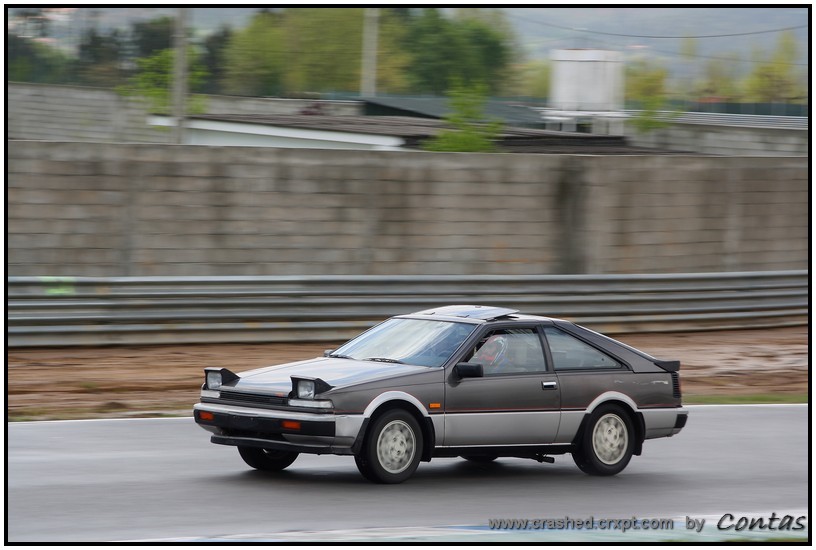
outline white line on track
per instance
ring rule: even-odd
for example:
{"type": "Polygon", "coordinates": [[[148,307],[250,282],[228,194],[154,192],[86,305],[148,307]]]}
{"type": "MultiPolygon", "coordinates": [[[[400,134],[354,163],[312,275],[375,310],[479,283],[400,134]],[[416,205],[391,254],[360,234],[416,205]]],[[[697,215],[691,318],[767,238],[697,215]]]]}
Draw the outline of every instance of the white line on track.
{"type": "MultiPolygon", "coordinates": [[[[224,542],[276,542],[280,543],[327,542],[447,542],[458,541],[475,542],[481,539],[494,542],[500,542],[505,539],[527,542],[639,542],[683,541],[690,542],[761,542],[780,537],[805,538],[809,536],[808,510],[787,510],[773,512],[776,517],[805,518],[806,528],[801,530],[772,530],[767,528],[752,530],[721,529],[716,526],[725,514],[696,514],[674,518],[674,528],[667,530],[627,529],[592,530],[580,529],[491,529],[487,524],[336,529],[323,531],[287,531],[263,533],[181,537],[119,541],[133,543],[224,542]],[[685,526],[687,517],[705,521],[705,526],[700,533],[685,526]]],[[[772,512],[730,512],[734,518],[771,518],[772,512]]]]}

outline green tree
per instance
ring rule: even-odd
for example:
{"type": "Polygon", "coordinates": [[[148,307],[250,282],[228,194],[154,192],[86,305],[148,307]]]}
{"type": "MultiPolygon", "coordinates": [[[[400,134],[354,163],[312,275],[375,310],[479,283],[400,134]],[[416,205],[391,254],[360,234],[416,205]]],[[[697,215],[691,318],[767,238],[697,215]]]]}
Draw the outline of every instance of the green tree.
{"type": "Polygon", "coordinates": [[[466,12],[458,19],[447,19],[438,8],[425,8],[419,15],[414,17],[405,38],[405,48],[411,55],[411,61],[407,68],[413,92],[441,94],[459,82],[469,85],[483,83],[487,85],[489,93],[496,94],[505,85],[512,54],[512,41],[499,29],[466,12]]]}
{"type": "Polygon", "coordinates": [[[379,29],[377,65],[377,90],[381,93],[404,93],[409,91],[409,79],[407,73],[407,68],[410,62],[410,55],[403,46],[407,30],[402,18],[402,13],[398,10],[381,10],[379,29]]]}
{"type": "Polygon", "coordinates": [[[175,27],[175,18],[167,16],[163,16],[146,21],[133,23],[131,32],[134,49],[137,57],[149,57],[157,52],[168,49],[173,47],[173,38],[175,27]]]}
{"type": "Polygon", "coordinates": [[[551,76],[551,64],[547,61],[535,60],[524,64],[518,67],[518,77],[519,82],[516,88],[518,95],[534,98],[544,99],[548,98],[550,94],[551,76]]]}
{"type": "MultiPolygon", "coordinates": [[[[257,13],[246,28],[234,33],[225,51],[227,66],[224,87],[226,92],[241,95],[277,95],[335,91],[356,92],[360,85],[364,12],[362,8],[289,8],[276,12],[266,11],[257,13]]],[[[379,25],[377,87],[379,92],[399,92],[408,89],[404,68],[407,64],[407,54],[398,48],[403,32],[399,23],[402,13],[384,9],[380,12],[379,25]]]]}
{"type": "Polygon", "coordinates": [[[233,34],[232,28],[224,26],[217,31],[207,36],[202,45],[201,62],[206,73],[206,77],[200,86],[191,89],[196,92],[208,94],[218,94],[223,93],[223,82],[226,72],[226,50],[233,34]]]}
{"type": "Polygon", "coordinates": [[[754,68],[747,78],[745,84],[746,97],[749,101],[760,102],[800,102],[807,99],[807,91],[801,83],[801,77],[798,73],[795,64],[799,55],[795,34],[791,31],[787,31],[780,34],[776,49],[767,57],[757,49],[754,53],[754,68]]]}
{"type": "MultiPolygon", "coordinates": [[[[137,59],[138,70],[132,78],[128,87],[118,89],[126,95],[134,95],[139,96],[147,100],[149,109],[155,113],[170,113],[172,106],[172,97],[175,49],[166,49],[155,53],[151,56],[137,59]]],[[[188,49],[188,89],[192,90],[199,86],[204,79],[206,72],[191,49],[188,49]]],[[[193,98],[188,104],[187,111],[191,113],[203,112],[203,106],[201,98],[193,98]]]]}
{"type": "Polygon", "coordinates": [[[226,69],[222,84],[224,91],[229,94],[252,96],[268,96],[281,95],[284,90],[284,77],[285,63],[284,47],[286,38],[283,26],[279,24],[281,16],[275,12],[263,11],[255,14],[245,28],[234,33],[224,53],[226,61],[226,69]]]}
{"type": "Polygon", "coordinates": [[[442,94],[451,87],[451,80],[458,71],[457,54],[463,47],[453,30],[451,23],[435,8],[425,8],[421,14],[413,19],[406,37],[406,50],[412,55],[408,70],[412,92],[442,94]]]}
{"type": "Polygon", "coordinates": [[[627,101],[632,101],[640,112],[631,120],[634,127],[641,132],[646,132],[668,125],[665,121],[661,119],[659,112],[666,109],[667,103],[666,82],[668,70],[659,64],[645,60],[639,60],[626,67],[626,75],[625,92],[627,101]]]}
{"type": "MultiPolygon", "coordinates": [[[[293,8],[284,10],[287,57],[285,72],[285,89],[289,92],[316,92],[335,91],[356,92],[360,86],[362,59],[362,46],[365,12],[364,8],[293,8]]],[[[377,89],[380,93],[393,93],[405,90],[407,82],[404,76],[404,68],[407,63],[407,53],[400,51],[399,41],[403,35],[403,26],[399,24],[402,13],[380,8],[378,20],[377,89]]]]}
{"type": "Polygon", "coordinates": [[[520,47],[512,25],[507,19],[503,10],[496,8],[459,8],[454,11],[454,24],[460,27],[471,59],[471,75],[465,75],[468,81],[475,82],[481,81],[487,84],[490,93],[494,95],[510,91],[512,84],[510,80],[512,59],[519,57],[520,47]]]}
{"type": "Polygon", "coordinates": [[[712,98],[720,100],[731,101],[739,99],[740,95],[739,77],[738,72],[739,66],[737,54],[727,54],[728,59],[711,59],[707,61],[704,67],[702,78],[697,87],[697,94],[704,98],[712,98]]]}
{"type": "Polygon", "coordinates": [[[114,87],[123,83],[126,77],[122,61],[124,51],[126,47],[125,37],[121,31],[115,29],[109,33],[100,33],[94,27],[85,32],[81,39],[77,64],[77,73],[80,83],[91,86],[114,87]]]}
{"type": "Polygon", "coordinates": [[[501,123],[497,121],[488,119],[484,112],[484,108],[486,101],[486,87],[482,85],[468,87],[458,84],[449,92],[448,100],[453,112],[443,118],[452,128],[444,130],[423,144],[424,150],[442,152],[492,152],[496,150],[495,144],[501,131],[501,123]]]}
{"type": "Polygon", "coordinates": [[[688,99],[693,94],[697,84],[697,64],[698,44],[697,39],[687,37],[682,40],[680,51],[683,62],[683,69],[682,82],[678,88],[684,99],[688,99]]]}
{"type": "Polygon", "coordinates": [[[293,8],[283,11],[287,55],[284,75],[285,89],[291,92],[356,91],[360,84],[364,8],[293,8]]]}
{"type": "Polygon", "coordinates": [[[7,63],[7,81],[44,83],[55,84],[67,82],[68,74],[71,60],[58,50],[30,39],[7,33],[6,47],[7,63]]]}

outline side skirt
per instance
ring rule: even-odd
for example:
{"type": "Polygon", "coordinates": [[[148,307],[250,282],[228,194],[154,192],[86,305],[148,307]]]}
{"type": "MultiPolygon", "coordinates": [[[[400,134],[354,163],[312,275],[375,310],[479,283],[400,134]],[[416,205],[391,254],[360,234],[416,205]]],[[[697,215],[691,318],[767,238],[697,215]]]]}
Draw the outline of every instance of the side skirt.
{"type": "Polygon", "coordinates": [[[486,446],[464,447],[435,447],[433,454],[434,457],[483,456],[511,457],[526,458],[535,458],[540,455],[559,455],[573,452],[575,447],[569,443],[565,445],[539,445],[529,446],[525,445],[515,446],[486,446]]]}

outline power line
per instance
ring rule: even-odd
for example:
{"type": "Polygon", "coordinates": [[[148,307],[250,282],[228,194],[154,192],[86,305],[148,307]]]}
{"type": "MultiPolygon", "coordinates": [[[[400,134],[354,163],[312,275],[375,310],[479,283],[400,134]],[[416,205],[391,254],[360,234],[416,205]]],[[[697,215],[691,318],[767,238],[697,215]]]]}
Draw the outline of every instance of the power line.
{"type": "MultiPolygon", "coordinates": [[[[673,57],[686,57],[704,59],[718,60],[732,62],[755,64],[774,65],[806,67],[811,65],[807,63],[801,63],[781,62],[765,60],[746,59],[731,57],[714,56],[695,54],[693,55],[679,52],[663,50],[648,47],[649,52],[657,53],[667,55],[673,57]]],[[[627,46],[595,39],[595,43],[613,47],[622,50],[626,50],[627,46]]]]}
{"type": "Polygon", "coordinates": [[[647,35],[637,35],[597,31],[580,28],[568,27],[519,17],[507,14],[514,18],[527,22],[564,30],[594,34],[622,37],[653,39],[690,39],[713,38],[745,36],[751,35],[773,33],[799,29],[808,28],[810,25],[804,25],[775,29],[737,33],[689,36],[669,36],[647,35]]]}
{"type": "MultiPolygon", "coordinates": [[[[798,67],[810,66],[809,63],[802,63],[780,62],[765,60],[742,59],[738,58],[692,54],[656,49],[648,46],[648,51],[663,54],[675,57],[685,57],[707,59],[727,61],[732,62],[789,66],[800,66],[798,67]]],[[[505,14],[511,17],[528,22],[569,30],[582,31],[582,29],[576,29],[549,24],[534,20],[516,17],[508,13],[505,14]]],[[[597,39],[593,42],[626,50],[628,46],[597,39]]],[[[631,37],[638,37],[634,35],[630,35],[606,33],[597,34],[609,34],[614,36],[631,37]]],[[[562,40],[566,40],[566,38],[546,40],[547,43],[562,40]]],[[[777,32],[789,29],[778,29],[775,31],[759,31],[763,33],[772,32],[777,32]]],[[[697,37],[661,37],[664,38],[699,38],[697,37]]],[[[662,38],[660,37],[643,37],[646,38],[662,38]]],[[[747,34],[760,34],[759,33],[744,33],[747,34]]],[[[723,36],[736,36],[734,35],[720,35],[723,36]]],[[[802,27],[790,27],[793,29],[802,27]]]]}
{"type": "Polygon", "coordinates": [[[755,60],[703,55],[690,55],[679,52],[672,52],[654,49],[651,49],[651,51],[677,57],[689,57],[707,59],[726,61],[733,62],[758,64],[769,65],[798,66],[810,66],[806,63],[800,63],[780,62],[760,60],[755,60]]]}
{"type": "MultiPolygon", "coordinates": [[[[656,49],[649,47],[649,51],[663,54],[675,57],[686,57],[708,59],[719,60],[733,62],[772,65],[797,66],[809,66],[809,63],[800,63],[780,62],[765,60],[757,60],[728,57],[702,55],[696,54],[687,54],[678,52],[656,49]]],[[[596,43],[604,44],[608,46],[613,46],[619,49],[627,49],[624,45],[612,43],[596,39],[596,43]]]]}

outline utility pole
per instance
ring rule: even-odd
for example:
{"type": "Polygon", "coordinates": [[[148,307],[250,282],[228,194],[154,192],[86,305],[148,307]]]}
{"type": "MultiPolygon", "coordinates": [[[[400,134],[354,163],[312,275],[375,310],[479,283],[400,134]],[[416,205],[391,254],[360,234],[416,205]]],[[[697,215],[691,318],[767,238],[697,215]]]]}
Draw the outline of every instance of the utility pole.
{"type": "Polygon", "coordinates": [[[187,54],[186,24],[187,8],[178,8],[175,24],[174,37],[175,60],[174,64],[173,95],[173,114],[176,124],[174,130],[174,143],[179,144],[183,143],[185,108],[185,103],[187,92],[187,54]]]}
{"type": "Polygon", "coordinates": [[[362,63],[360,95],[364,97],[372,97],[376,96],[377,43],[378,39],[378,8],[365,8],[365,14],[363,32],[363,40],[362,63]]]}

